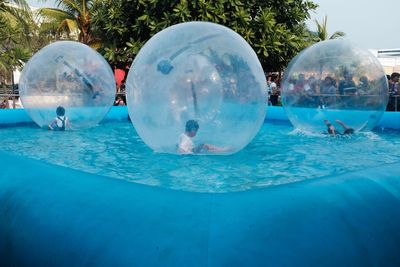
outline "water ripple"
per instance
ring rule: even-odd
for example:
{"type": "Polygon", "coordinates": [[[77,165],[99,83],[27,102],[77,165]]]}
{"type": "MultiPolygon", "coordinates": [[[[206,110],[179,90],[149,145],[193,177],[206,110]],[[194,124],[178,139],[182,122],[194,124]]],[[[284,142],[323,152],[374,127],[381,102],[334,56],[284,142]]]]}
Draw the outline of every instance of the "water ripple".
{"type": "Polygon", "coordinates": [[[44,131],[34,127],[1,128],[2,149],[32,158],[71,168],[133,182],[187,191],[208,192],[222,192],[246,190],[252,188],[269,186],[353,171],[398,161],[400,156],[398,132],[390,131],[382,131],[378,133],[365,133],[336,138],[321,134],[312,134],[296,131],[286,124],[265,124],[256,137],[247,147],[238,153],[228,156],[184,156],[154,153],[142,142],[129,122],[112,122],[85,131],[65,132],[44,131]]]}

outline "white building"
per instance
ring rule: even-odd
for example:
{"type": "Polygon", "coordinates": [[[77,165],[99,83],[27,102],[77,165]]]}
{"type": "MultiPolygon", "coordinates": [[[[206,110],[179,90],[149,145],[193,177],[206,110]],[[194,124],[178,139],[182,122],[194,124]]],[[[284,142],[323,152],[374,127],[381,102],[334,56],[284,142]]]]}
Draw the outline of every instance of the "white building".
{"type": "Polygon", "coordinates": [[[386,49],[374,50],[370,50],[378,59],[381,63],[384,69],[386,74],[390,75],[394,72],[399,72],[400,74],[400,48],[396,49],[386,49]]]}

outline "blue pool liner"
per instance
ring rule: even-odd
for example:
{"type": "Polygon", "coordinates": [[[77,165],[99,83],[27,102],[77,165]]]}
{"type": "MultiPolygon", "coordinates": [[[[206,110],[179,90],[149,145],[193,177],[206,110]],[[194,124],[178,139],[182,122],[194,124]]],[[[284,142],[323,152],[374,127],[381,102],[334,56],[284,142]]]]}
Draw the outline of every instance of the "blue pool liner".
{"type": "MultiPolygon", "coordinates": [[[[186,192],[133,183],[70,169],[0,151],[1,172],[0,177],[0,266],[400,266],[400,170],[400,162],[348,173],[282,185],[229,193],[208,193],[186,192]]],[[[127,115],[126,108],[117,107],[107,120],[126,119],[127,115]]],[[[386,118],[393,124],[380,126],[390,128],[399,123],[398,113],[386,113],[380,123],[386,118]]],[[[283,118],[282,108],[268,108],[269,115],[274,114],[276,120],[283,118]]],[[[18,111],[18,118],[14,122],[29,123],[22,111],[18,111]]],[[[5,121],[2,110],[0,116],[1,122],[5,121]]]]}
{"type": "MultiPolygon", "coordinates": [[[[7,109],[3,110],[0,110],[0,127],[3,126],[9,127],[10,126],[30,123],[34,123],[33,122],[24,109],[7,109]]],[[[384,112],[384,113],[377,127],[380,128],[393,129],[400,130],[400,112],[384,112]]],[[[103,122],[110,121],[122,121],[128,119],[128,111],[126,106],[113,106],[110,110],[103,122]]],[[[284,108],[277,106],[268,106],[265,121],[288,121],[284,108]]]]}
{"type": "Polygon", "coordinates": [[[0,152],[2,163],[0,186],[0,258],[5,266],[400,266],[400,174],[389,170],[399,170],[400,163],[386,165],[361,171],[284,185],[230,193],[200,193],[177,191],[98,176],[25,158],[0,152]]]}

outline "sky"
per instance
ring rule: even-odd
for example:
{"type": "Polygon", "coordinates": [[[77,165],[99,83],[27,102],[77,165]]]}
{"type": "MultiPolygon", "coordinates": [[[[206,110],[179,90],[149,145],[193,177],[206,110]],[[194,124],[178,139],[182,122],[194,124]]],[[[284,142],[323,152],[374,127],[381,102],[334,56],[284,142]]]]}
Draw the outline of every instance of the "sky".
{"type": "Polygon", "coordinates": [[[26,1],[30,6],[35,7],[56,7],[55,0],[26,0],[26,1]]]}
{"type": "Polygon", "coordinates": [[[316,30],[315,19],[317,19],[320,23],[326,14],[328,18],[327,23],[328,33],[330,35],[336,31],[342,31],[346,33],[346,38],[353,42],[359,46],[369,49],[383,49],[400,48],[400,0],[374,0],[370,1],[362,0],[311,0],[320,6],[315,11],[311,13],[312,20],[308,20],[307,24],[311,30],[316,30]]]}
{"type": "MultiPolygon", "coordinates": [[[[346,38],[353,42],[359,46],[369,49],[383,49],[400,48],[400,0],[374,0],[370,1],[362,0],[311,0],[320,6],[315,11],[311,13],[311,19],[306,23],[311,30],[316,30],[315,19],[321,22],[325,14],[328,18],[327,24],[328,32],[330,35],[336,31],[342,31],[346,33],[346,38]]],[[[55,0],[28,0],[27,2],[32,6],[39,7],[54,5],[55,0]]]]}

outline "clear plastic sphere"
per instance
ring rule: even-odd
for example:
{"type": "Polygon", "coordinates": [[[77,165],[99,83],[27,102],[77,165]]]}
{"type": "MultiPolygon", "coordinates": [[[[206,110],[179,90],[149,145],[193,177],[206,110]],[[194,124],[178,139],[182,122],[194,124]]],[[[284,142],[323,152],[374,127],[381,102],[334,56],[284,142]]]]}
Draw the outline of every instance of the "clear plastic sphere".
{"type": "Polygon", "coordinates": [[[349,133],[346,129],[352,129],[350,132],[371,129],[378,123],[385,110],[388,99],[388,88],[387,79],[383,69],[377,58],[367,50],[357,47],[347,40],[339,39],[320,42],[304,50],[290,62],[282,81],[282,102],[288,117],[294,127],[303,131],[319,133],[328,132],[328,127],[333,126],[337,133],[349,133]]]}
{"type": "Polygon", "coordinates": [[[158,33],[147,42],[136,57],[130,69],[127,80],[127,101],[130,117],[138,133],[145,143],[155,151],[171,153],[179,153],[179,139],[186,130],[186,122],[193,120],[197,121],[199,128],[196,135],[190,138],[194,145],[198,148],[200,144],[210,145],[211,149],[204,149],[195,153],[230,154],[238,151],[247,145],[257,133],[264,120],[266,107],[266,79],[261,65],[255,53],[246,41],[238,34],[226,27],[217,24],[205,22],[189,22],[172,26],[158,33]]]}
{"type": "Polygon", "coordinates": [[[19,87],[22,105],[35,123],[45,128],[53,122],[57,116],[57,107],[63,107],[65,111],[65,117],[67,117],[73,129],[87,128],[97,125],[105,116],[113,104],[115,96],[115,82],[112,70],[109,65],[99,53],[87,46],[78,42],[66,41],[59,41],[45,47],[35,54],[28,62],[24,68],[21,75],[19,87]]]}

